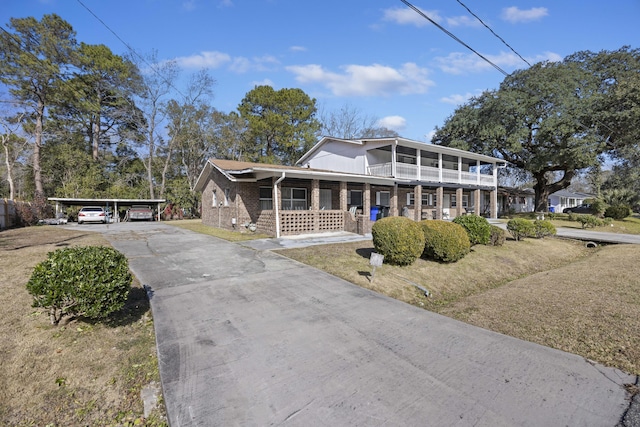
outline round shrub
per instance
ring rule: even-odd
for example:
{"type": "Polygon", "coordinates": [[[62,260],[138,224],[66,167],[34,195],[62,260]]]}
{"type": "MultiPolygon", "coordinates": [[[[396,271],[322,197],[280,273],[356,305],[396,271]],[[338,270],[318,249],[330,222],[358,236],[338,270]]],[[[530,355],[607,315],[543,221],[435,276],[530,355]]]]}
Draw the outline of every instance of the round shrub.
{"type": "Polygon", "coordinates": [[[518,241],[524,239],[525,237],[529,237],[535,235],[535,228],[532,221],[522,218],[515,218],[508,221],[507,225],[507,229],[517,242],[518,241]]]}
{"type": "Polygon", "coordinates": [[[502,246],[506,239],[506,231],[498,226],[490,224],[490,245],[495,246],[502,246]]]}
{"type": "Polygon", "coordinates": [[[490,242],[491,232],[490,225],[486,218],[476,215],[464,215],[454,218],[453,222],[464,227],[468,235],[471,245],[480,244],[486,245],[490,242]]]}
{"type": "Polygon", "coordinates": [[[414,262],[421,254],[424,248],[424,237],[422,229],[415,221],[405,217],[385,217],[375,222],[372,228],[372,233],[373,243],[376,251],[384,256],[384,261],[390,264],[401,265],[408,265],[414,262]]]}
{"type": "Polygon", "coordinates": [[[535,220],[534,223],[534,233],[537,238],[543,238],[547,236],[554,235],[556,234],[556,229],[554,225],[548,220],[535,220]]]}
{"type": "Polygon", "coordinates": [[[114,249],[106,247],[89,246],[87,247],[76,247],[60,249],[49,253],[47,259],[36,266],[26,286],[27,290],[34,298],[33,306],[47,308],[53,324],[58,324],[64,316],[83,316],[93,319],[103,318],[123,307],[128,296],[132,279],[125,256],[114,249]]]}
{"type": "Polygon", "coordinates": [[[620,205],[615,205],[608,207],[605,211],[604,216],[608,218],[612,218],[616,220],[622,220],[631,215],[632,211],[628,205],[618,204],[620,205]]]}
{"type": "Polygon", "coordinates": [[[425,241],[423,255],[424,257],[446,262],[454,262],[464,257],[470,250],[470,243],[468,235],[464,227],[453,222],[438,220],[424,220],[420,222],[424,233],[425,241]]]}

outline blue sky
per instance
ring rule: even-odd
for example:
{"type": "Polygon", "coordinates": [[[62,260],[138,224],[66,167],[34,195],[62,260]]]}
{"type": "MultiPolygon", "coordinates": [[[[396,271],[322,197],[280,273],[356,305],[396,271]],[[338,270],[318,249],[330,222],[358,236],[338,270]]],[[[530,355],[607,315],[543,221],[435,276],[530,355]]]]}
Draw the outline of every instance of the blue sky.
{"type": "MultiPolygon", "coordinates": [[[[460,104],[484,90],[498,87],[504,75],[398,0],[322,0],[318,1],[284,0],[4,0],[0,9],[0,23],[6,29],[10,18],[32,16],[39,19],[45,14],[57,13],[74,27],[79,42],[108,45],[115,54],[126,54],[128,49],[119,38],[142,56],[156,50],[159,60],[177,60],[185,80],[192,73],[206,67],[216,81],[212,103],[216,109],[227,112],[235,110],[245,94],[256,85],[267,84],[276,88],[299,88],[317,100],[319,110],[334,111],[346,105],[411,139],[428,141],[435,126],[441,126],[460,104]],[[88,7],[106,26],[90,13],[88,7]]],[[[640,0],[536,0],[442,0],[422,1],[416,0],[411,3],[471,47],[509,73],[529,66],[465,9],[465,5],[528,62],[559,60],[579,50],[614,50],[626,45],[640,47],[640,0]]]]}

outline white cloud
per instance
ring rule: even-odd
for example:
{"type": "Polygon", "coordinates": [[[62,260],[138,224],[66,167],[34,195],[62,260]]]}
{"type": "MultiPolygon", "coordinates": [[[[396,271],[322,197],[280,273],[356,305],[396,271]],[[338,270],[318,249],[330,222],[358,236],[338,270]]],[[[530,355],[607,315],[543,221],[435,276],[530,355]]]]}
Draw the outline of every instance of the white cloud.
{"type": "Polygon", "coordinates": [[[300,83],[317,83],[329,88],[334,96],[375,96],[404,95],[424,93],[435,83],[427,78],[428,70],[420,67],[413,63],[405,63],[398,69],[378,64],[368,65],[347,65],[342,67],[342,74],[326,70],[322,66],[314,64],[287,67],[286,69],[296,75],[296,80],[300,83]]]}
{"type": "Polygon", "coordinates": [[[196,4],[195,0],[186,0],[188,1],[183,1],[182,4],[183,9],[190,11],[194,10],[196,8],[196,4]]]}
{"type": "Polygon", "coordinates": [[[468,92],[464,94],[454,94],[447,97],[444,97],[440,99],[440,101],[448,104],[457,105],[461,105],[467,102],[471,97],[475,96],[475,94],[468,92]]]}
{"type": "Polygon", "coordinates": [[[526,10],[519,9],[519,8],[514,6],[503,9],[502,14],[502,19],[512,23],[527,22],[538,20],[548,15],[548,9],[543,7],[533,8],[526,10]]]}
{"type": "Polygon", "coordinates": [[[483,25],[476,19],[468,16],[458,16],[456,17],[447,18],[446,21],[449,26],[454,27],[464,26],[467,27],[479,27],[483,25]]]}
{"type": "Polygon", "coordinates": [[[399,116],[395,115],[393,116],[388,116],[381,119],[377,122],[378,126],[397,131],[405,130],[404,129],[406,126],[406,118],[399,116]]]}
{"type": "Polygon", "coordinates": [[[198,54],[185,57],[179,57],[175,59],[178,65],[184,68],[218,68],[231,61],[231,57],[227,54],[215,51],[205,51],[198,54]]]}
{"type": "Polygon", "coordinates": [[[292,46],[288,49],[291,51],[296,52],[302,52],[307,51],[307,48],[302,46],[292,46]]]}
{"type": "MultiPolygon", "coordinates": [[[[435,59],[438,66],[445,73],[457,75],[472,73],[482,72],[493,69],[492,65],[485,61],[474,53],[451,52],[447,57],[439,57],[435,59]]],[[[513,52],[500,52],[498,55],[492,55],[484,54],[483,56],[495,64],[502,68],[519,69],[528,68],[527,64],[513,52]]],[[[550,61],[554,62],[562,59],[559,55],[552,52],[545,52],[534,57],[525,58],[530,63],[545,61],[550,61]]]]}
{"type": "Polygon", "coordinates": [[[431,142],[436,133],[435,129],[433,130],[432,130],[425,135],[425,141],[429,142],[427,143],[431,143],[431,142]]]}
{"type": "MultiPolygon", "coordinates": [[[[400,25],[414,25],[420,27],[427,25],[432,25],[429,21],[412,9],[406,8],[393,8],[383,10],[383,20],[393,22],[400,25]]],[[[442,21],[442,19],[437,11],[429,11],[420,9],[420,11],[436,22],[442,21]]]]}

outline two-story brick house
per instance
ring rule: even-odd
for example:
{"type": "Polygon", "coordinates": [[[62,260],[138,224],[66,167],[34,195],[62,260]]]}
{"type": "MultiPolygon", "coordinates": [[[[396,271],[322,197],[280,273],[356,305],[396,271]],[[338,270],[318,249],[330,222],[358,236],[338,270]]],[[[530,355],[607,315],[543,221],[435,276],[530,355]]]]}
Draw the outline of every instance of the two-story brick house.
{"type": "Polygon", "coordinates": [[[337,231],[368,233],[373,221],[387,215],[404,215],[416,220],[451,218],[469,212],[473,212],[491,217],[497,217],[497,169],[505,163],[500,159],[459,150],[401,138],[385,138],[352,140],[324,137],[297,162],[297,166],[283,166],[212,159],[208,161],[197,182],[195,189],[202,192],[202,219],[205,224],[231,229],[247,227],[275,236],[337,231]]]}

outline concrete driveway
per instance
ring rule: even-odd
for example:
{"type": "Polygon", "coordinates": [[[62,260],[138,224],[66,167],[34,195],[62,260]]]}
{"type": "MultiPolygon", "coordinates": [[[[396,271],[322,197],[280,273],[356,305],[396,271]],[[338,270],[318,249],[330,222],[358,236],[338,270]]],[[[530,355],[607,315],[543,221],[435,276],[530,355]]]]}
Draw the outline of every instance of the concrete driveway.
{"type": "Polygon", "coordinates": [[[164,398],[171,426],[544,426],[616,426],[629,406],[629,397],[622,385],[635,382],[637,378],[573,355],[478,328],[384,297],[269,251],[261,251],[158,223],[122,223],[100,228],[116,248],[126,254],[135,275],[150,288],[164,398]]]}

